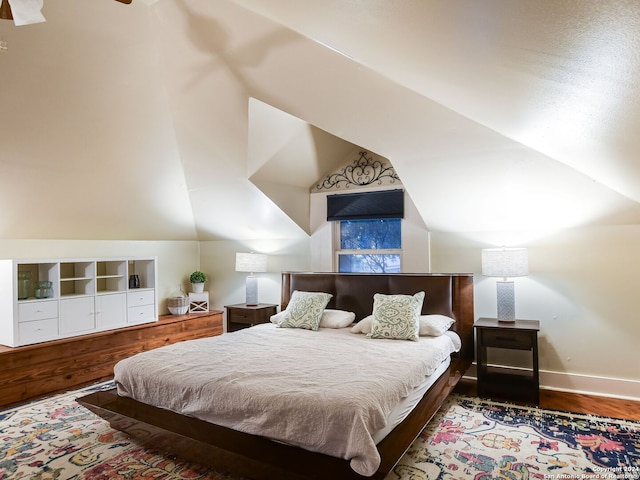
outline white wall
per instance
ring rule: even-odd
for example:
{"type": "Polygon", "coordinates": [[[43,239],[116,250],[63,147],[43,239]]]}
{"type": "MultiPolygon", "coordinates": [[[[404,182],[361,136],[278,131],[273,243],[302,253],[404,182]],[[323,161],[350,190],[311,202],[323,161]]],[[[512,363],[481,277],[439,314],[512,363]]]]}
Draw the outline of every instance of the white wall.
{"type": "Polygon", "coordinates": [[[5,259],[36,258],[76,258],[93,257],[156,256],[158,260],[157,265],[159,309],[160,314],[168,313],[166,306],[166,298],[173,294],[179,284],[183,284],[184,292],[188,291],[188,275],[200,265],[200,250],[198,242],[192,241],[112,241],[90,240],[12,240],[0,239],[0,257],[5,259]]]}
{"type": "Polygon", "coordinates": [[[262,240],[240,242],[228,240],[201,242],[200,268],[207,275],[208,279],[205,289],[209,291],[210,297],[210,308],[224,310],[225,305],[245,303],[245,285],[246,273],[235,272],[235,252],[249,252],[264,253],[268,255],[267,272],[258,274],[258,294],[259,302],[280,305],[281,285],[281,271],[306,271],[310,270],[309,255],[310,248],[309,239],[281,239],[268,241],[262,240]]]}
{"type": "Polygon", "coordinates": [[[112,1],[89,4],[76,0],[47,3],[44,10],[47,21],[34,26],[13,26],[12,22],[3,20],[0,34],[9,47],[1,58],[2,84],[0,101],[5,107],[0,123],[4,140],[0,156],[0,238],[74,239],[197,240],[197,235],[181,156],[174,132],[174,120],[170,111],[155,38],[151,31],[149,8],[139,1],[125,7],[112,1]],[[50,52],[62,52],[54,63],[50,52]],[[94,18],[87,24],[82,18],[94,18]]]}
{"type": "MultiPolygon", "coordinates": [[[[640,352],[637,347],[640,336],[640,316],[637,305],[637,267],[640,263],[640,226],[612,226],[562,230],[554,232],[529,232],[520,236],[517,246],[529,247],[530,276],[516,279],[516,318],[537,319],[542,323],[539,337],[541,382],[544,387],[589,392],[640,399],[640,352]]],[[[501,245],[496,240],[496,234],[471,233],[467,234],[432,233],[432,258],[434,271],[475,271],[475,317],[496,317],[496,300],[495,279],[481,277],[480,249],[501,245]]],[[[502,238],[515,238],[510,234],[502,238]]]]}

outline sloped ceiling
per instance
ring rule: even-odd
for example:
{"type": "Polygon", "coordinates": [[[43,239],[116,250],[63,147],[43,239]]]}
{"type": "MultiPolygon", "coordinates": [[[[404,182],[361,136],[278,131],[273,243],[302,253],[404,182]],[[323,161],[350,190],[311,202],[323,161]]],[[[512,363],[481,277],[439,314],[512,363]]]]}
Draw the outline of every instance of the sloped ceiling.
{"type": "Polygon", "coordinates": [[[335,157],[357,145],[390,159],[430,230],[475,231],[568,227],[589,224],[637,224],[640,217],[640,165],[636,160],[640,139],[634,134],[640,111],[635,83],[640,63],[639,11],[634,2],[545,0],[533,2],[454,0],[391,2],[383,0],[161,0],[125,6],[111,0],[44,0],[47,23],[19,28],[0,21],[0,38],[9,44],[9,52],[0,52],[0,131],[4,140],[0,152],[0,238],[104,238],[189,239],[302,237],[309,234],[303,205],[296,202],[309,178],[335,169],[335,157]],[[268,131],[269,145],[259,138],[268,131]]]}
{"type": "Polygon", "coordinates": [[[340,167],[358,146],[332,135],[297,118],[254,99],[250,99],[249,108],[249,179],[297,224],[308,234],[312,234],[310,216],[310,186],[314,185],[324,174],[340,167]]]}
{"type": "Polygon", "coordinates": [[[561,1],[520,2],[502,1],[421,1],[399,2],[359,0],[352,1],[236,0],[246,6],[340,52],[394,82],[444,107],[443,112],[431,111],[423,123],[413,124],[424,128],[424,143],[413,152],[378,147],[377,151],[391,159],[431,229],[467,231],[538,228],[558,228],[595,223],[636,223],[640,217],[637,203],[640,198],[640,164],[634,158],[640,147],[640,138],[632,133],[640,114],[637,88],[640,9],[635,2],[561,1]],[[445,200],[447,208],[433,209],[445,200]]]}
{"type": "Polygon", "coordinates": [[[158,62],[158,53],[151,34],[151,11],[144,3],[124,5],[114,1],[63,0],[45,2],[46,23],[17,27],[7,20],[0,20],[0,39],[6,43],[7,50],[0,53],[0,238],[120,239],[178,239],[196,237],[187,189],[158,62]]]}
{"type": "Polygon", "coordinates": [[[390,2],[383,0],[324,0],[320,2],[291,0],[236,0],[242,4],[341,52],[377,72],[477,122],[569,165],[635,200],[640,200],[640,164],[632,159],[638,145],[631,133],[640,117],[636,79],[640,73],[638,58],[640,9],[634,1],[545,0],[533,2],[453,0],[419,0],[404,2],[390,2]]]}

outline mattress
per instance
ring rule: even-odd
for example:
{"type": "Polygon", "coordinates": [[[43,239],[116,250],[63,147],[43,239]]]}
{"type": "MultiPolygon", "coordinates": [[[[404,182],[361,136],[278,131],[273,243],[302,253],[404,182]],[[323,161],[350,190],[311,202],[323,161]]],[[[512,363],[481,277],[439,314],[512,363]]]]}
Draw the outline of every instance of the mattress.
{"type": "Polygon", "coordinates": [[[420,401],[428,390],[448,368],[451,362],[451,357],[447,357],[433,373],[425,378],[423,382],[412,390],[409,394],[398,402],[387,417],[386,425],[372,435],[374,441],[377,445],[381,441],[398,425],[406,418],[420,401]]]}
{"type": "Polygon", "coordinates": [[[372,475],[379,467],[380,457],[376,447],[377,433],[397,421],[398,414],[391,415],[398,404],[424,385],[425,378],[437,371],[457,347],[448,334],[440,337],[421,337],[419,342],[368,338],[345,329],[320,329],[316,332],[301,329],[279,328],[272,324],[264,324],[221,336],[183,342],[142,353],[118,363],[114,370],[118,394],[209,422],[348,460],[353,470],[362,475],[372,475]]]}

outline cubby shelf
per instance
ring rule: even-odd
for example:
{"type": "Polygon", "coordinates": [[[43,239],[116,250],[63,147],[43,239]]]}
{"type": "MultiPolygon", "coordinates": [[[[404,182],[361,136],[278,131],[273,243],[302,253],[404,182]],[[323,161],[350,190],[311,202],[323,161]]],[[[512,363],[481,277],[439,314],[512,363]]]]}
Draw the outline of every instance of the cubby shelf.
{"type": "Polygon", "coordinates": [[[136,324],[157,321],[157,259],[153,257],[133,258],[120,258],[21,260],[0,260],[0,344],[11,346],[20,346],[136,324]],[[35,282],[51,282],[50,295],[46,298],[35,298],[42,293],[34,289],[35,282]],[[133,274],[139,278],[139,288],[130,289],[128,279],[133,274]]]}

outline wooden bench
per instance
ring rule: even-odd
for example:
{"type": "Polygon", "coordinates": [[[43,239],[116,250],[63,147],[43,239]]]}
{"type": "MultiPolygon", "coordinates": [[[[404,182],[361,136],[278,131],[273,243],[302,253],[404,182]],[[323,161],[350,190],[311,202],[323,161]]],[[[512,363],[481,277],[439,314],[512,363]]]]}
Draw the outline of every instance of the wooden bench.
{"type": "Polygon", "coordinates": [[[112,377],[114,365],[120,360],[140,352],[181,341],[223,334],[222,320],[223,311],[213,310],[208,312],[160,316],[157,322],[138,325],[112,330],[15,348],[0,346],[0,408],[2,408],[81,386],[112,377]]]}

